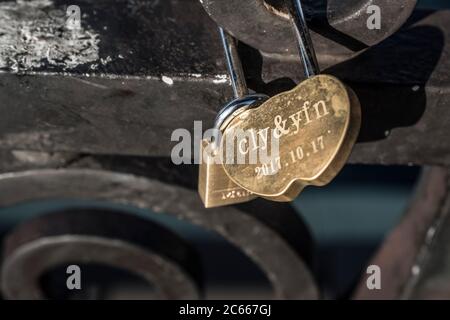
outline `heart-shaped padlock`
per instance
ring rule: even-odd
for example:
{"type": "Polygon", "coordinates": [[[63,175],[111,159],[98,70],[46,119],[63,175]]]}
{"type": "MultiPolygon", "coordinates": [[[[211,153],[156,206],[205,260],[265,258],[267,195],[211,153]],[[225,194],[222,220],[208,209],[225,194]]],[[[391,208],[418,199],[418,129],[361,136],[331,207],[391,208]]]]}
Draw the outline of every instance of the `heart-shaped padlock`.
{"type": "Polygon", "coordinates": [[[231,121],[224,132],[222,147],[227,159],[223,164],[224,172],[239,186],[257,195],[276,201],[292,201],[306,185],[322,186],[331,181],[342,168],[350,153],[359,132],[361,117],[359,100],[352,90],[335,77],[328,75],[314,75],[318,73],[317,61],[299,0],[292,0],[293,6],[289,8],[299,44],[299,49],[308,79],[302,82],[292,90],[278,95],[270,99],[257,108],[243,112],[231,121]]]}
{"type": "Polygon", "coordinates": [[[359,132],[360,122],[360,106],[356,95],[335,77],[327,75],[319,75],[308,79],[292,90],[273,97],[257,108],[244,111],[229,123],[224,133],[222,146],[231,145],[226,142],[231,141],[237,146],[230,151],[239,153],[233,158],[227,156],[223,166],[226,173],[236,184],[260,196],[279,201],[292,201],[306,185],[322,186],[331,181],[341,169],[348,157],[359,132]],[[274,150],[269,143],[277,139],[278,150],[274,150]],[[250,163],[252,151],[257,161],[250,163]],[[261,151],[265,151],[264,157],[266,162],[261,161],[261,151]],[[247,160],[238,162],[239,157],[247,160]],[[245,133],[239,136],[238,131],[245,133]],[[273,149],[267,154],[267,149],[273,149]]]}

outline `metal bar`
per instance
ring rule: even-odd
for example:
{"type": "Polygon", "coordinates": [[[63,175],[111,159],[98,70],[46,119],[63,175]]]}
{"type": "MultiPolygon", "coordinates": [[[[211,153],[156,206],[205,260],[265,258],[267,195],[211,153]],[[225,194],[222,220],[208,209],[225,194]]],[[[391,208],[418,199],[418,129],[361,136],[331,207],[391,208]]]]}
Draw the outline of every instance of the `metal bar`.
{"type": "MultiPolygon", "coordinates": [[[[142,161],[127,162],[127,167],[115,166],[98,170],[101,160],[98,164],[94,158],[83,163],[79,162],[80,169],[34,170],[0,176],[0,207],[12,206],[19,203],[61,198],[100,201],[145,208],[159,214],[165,214],[171,217],[182,220],[217,234],[238,248],[258,266],[270,282],[274,292],[274,299],[317,299],[319,295],[317,287],[297,245],[305,245],[305,241],[291,242],[294,236],[298,236],[298,229],[302,235],[306,230],[297,212],[289,205],[277,206],[277,210],[269,209],[266,201],[261,200],[251,206],[205,209],[196,190],[191,190],[180,186],[174,181],[167,183],[154,179],[127,173],[136,169],[145,173],[154,173],[158,171],[161,176],[168,176],[167,171],[162,170],[154,170],[154,166],[142,166],[142,161]],[[275,226],[264,221],[274,221],[273,217],[268,216],[277,214],[279,226],[275,226]],[[247,232],[257,228],[258,233],[247,232]]],[[[186,174],[185,170],[177,173],[177,168],[169,171],[173,179],[175,174],[183,178],[186,174]]],[[[194,166],[189,166],[188,170],[192,170],[194,166]]]]}
{"type": "MultiPolygon", "coordinates": [[[[417,0],[375,0],[353,0],[348,1],[338,0],[305,0],[302,5],[305,12],[311,13],[310,27],[313,40],[320,60],[321,54],[332,56],[340,62],[359,51],[363,50],[380,42],[393,34],[405,23],[411,14],[416,4],[417,0]],[[383,14],[380,29],[368,30],[367,25],[367,10],[373,4],[377,5],[383,14]]],[[[297,48],[290,21],[286,17],[284,8],[286,0],[272,0],[268,1],[256,0],[202,0],[201,3],[211,18],[241,41],[268,54],[295,54],[297,48]]]]}
{"type": "MultiPolygon", "coordinates": [[[[386,238],[375,255],[368,264],[379,266],[382,271],[383,284],[381,290],[370,290],[367,286],[367,279],[368,275],[364,273],[353,295],[353,299],[363,300],[370,299],[377,299],[390,300],[404,298],[410,298],[414,293],[418,299],[416,287],[417,276],[423,272],[424,252],[430,249],[432,237],[438,233],[437,224],[441,219],[443,214],[447,214],[443,205],[450,200],[448,186],[449,172],[446,168],[432,167],[426,167],[408,209],[399,223],[386,238]]],[[[448,287],[448,272],[441,272],[437,275],[447,279],[440,281],[436,281],[430,284],[429,288],[436,288],[441,285],[448,287]]],[[[441,247],[434,254],[437,259],[448,254],[449,250],[441,250],[449,241],[441,241],[441,247]]],[[[419,298],[449,298],[449,296],[423,296],[419,298]]],[[[449,292],[448,289],[440,292],[442,293],[449,292]]],[[[441,231],[441,237],[446,233],[441,231]]]]}
{"type": "Polygon", "coordinates": [[[219,28],[219,32],[224,50],[228,71],[230,78],[233,90],[234,97],[237,98],[243,97],[248,94],[248,90],[241,62],[237,48],[236,41],[230,34],[226,32],[221,28],[219,28]]]}
{"type": "MultiPolygon", "coordinates": [[[[1,293],[10,299],[53,299],[37,280],[59,266],[74,262],[92,264],[99,264],[123,270],[138,276],[146,283],[151,285],[155,299],[197,299],[202,297],[202,274],[200,258],[189,242],[185,241],[173,231],[156,222],[115,210],[83,209],[66,209],[30,219],[13,229],[3,243],[5,249],[2,265],[1,293]],[[31,267],[35,272],[29,272],[31,267]]],[[[100,293],[104,293],[107,288],[99,284],[100,293]]],[[[82,298],[88,298],[89,290],[85,290],[82,298]]],[[[60,291],[58,298],[64,298],[65,293],[60,291]]]]}
{"type": "Polygon", "coordinates": [[[320,73],[320,69],[318,64],[316,55],[306,20],[303,11],[301,0],[285,0],[289,9],[292,23],[295,33],[297,41],[299,53],[301,57],[304,67],[305,74],[307,78],[311,77],[320,73]]]}
{"type": "MultiPolygon", "coordinates": [[[[142,10],[130,10],[120,6],[127,3],[119,1],[113,8],[104,2],[94,2],[89,6],[81,8],[87,17],[82,24],[98,37],[98,57],[94,61],[74,67],[55,65],[48,62],[39,67],[32,65],[19,65],[19,74],[4,64],[0,76],[0,149],[99,154],[153,156],[170,156],[173,147],[177,142],[170,142],[174,129],[183,128],[194,134],[194,120],[201,120],[203,130],[212,127],[219,108],[229,101],[232,92],[227,80],[227,70],[222,46],[216,25],[207,15],[198,1],[160,1],[156,9],[149,6],[142,6],[142,10]],[[140,33],[121,32],[114,28],[117,24],[139,28],[140,33]],[[99,22],[93,11],[108,12],[106,19],[99,22]]],[[[450,120],[450,40],[449,11],[417,12],[409,25],[382,43],[369,49],[352,59],[324,70],[351,85],[361,100],[363,117],[361,135],[350,159],[351,163],[377,164],[430,165],[450,166],[450,152],[448,124],[450,120]]],[[[266,56],[248,47],[241,56],[250,89],[272,95],[291,88],[297,82],[303,79],[301,66],[288,55],[266,56]]],[[[335,64],[337,53],[319,41],[315,44],[321,65],[335,64]]],[[[22,58],[23,52],[9,56],[13,60],[22,58]]],[[[46,13],[38,17],[49,17],[46,13]]]]}

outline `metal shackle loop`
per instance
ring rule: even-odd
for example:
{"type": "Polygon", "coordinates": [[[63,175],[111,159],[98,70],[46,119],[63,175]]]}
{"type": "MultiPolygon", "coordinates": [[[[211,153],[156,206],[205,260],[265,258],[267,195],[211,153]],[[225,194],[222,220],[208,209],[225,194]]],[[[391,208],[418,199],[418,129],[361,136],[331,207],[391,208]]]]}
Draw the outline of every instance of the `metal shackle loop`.
{"type": "Polygon", "coordinates": [[[217,131],[217,135],[214,136],[214,144],[217,146],[219,142],[219,132],[227,123],[237,111],[243,111],[250,108],[254,108],[260,105],[269,98],[267,95],[261,94],[249,94],[240,58],[238,53],[236,41],[232,36],[219,27],[219,31],[224,51],[226,61],[234,96],[235,99],[225,105],[218,113],[215,120],[214,127],[217,131]]]}
{"type": "Polygon", "coordinates": [[[263,94],[251,94],[243,97],[239,98],[233,100],[227,104],[220,110],[215,119],[214,128],[220,130],[223,126],[227,124],[227,120],[237,111],[242,111],[246,110],[250,108],[254,108],[260,105],[270,97],[263,94]]]}
{"type": "Polygon", "coordinates": [[[225,31],[223,28],[219,27],[219,32],[221,39],[223,47],[229,75],[233,90],[234,97],[239,98],[244,96],[248,94],[248,89],[246,83],[245,76],[243,70],[242,65],[237,48],[237,43],[235,38],[225,31]]]}
{"type": "Polygon", "coordinates": [[[292,24],[297,41],[299,53],[305,70],[305,74],[307,78],[309,78],[320,73],[320,69],[317,60],[316,54],[305,17],[303,11],[301,0],[284,0],[291,18],[292,24]]]}

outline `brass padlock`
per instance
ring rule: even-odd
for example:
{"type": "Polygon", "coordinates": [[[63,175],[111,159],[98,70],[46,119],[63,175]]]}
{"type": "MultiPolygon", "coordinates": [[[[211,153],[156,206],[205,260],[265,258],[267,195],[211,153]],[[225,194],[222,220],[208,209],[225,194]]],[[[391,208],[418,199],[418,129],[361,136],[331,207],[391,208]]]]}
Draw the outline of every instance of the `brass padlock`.
{"type": "Polygon", "coordinates": [[[219,32],[221,37],[235,99],[223,107],[216,117],[214,128],[217,134],[212,136],[213,140],[206,138],[201,141],[200,150],[200,159],[198,191],[203,202],[206,208],[222,206],[240,203],[249,201],[255,198],[255,195],[233,182],[226,174],[222,165],[223,158],[220,153],[221,135],[228,124],[234,117],[248,109],[257,107],[269,98],[266,95],[254,94],[249,95],[237,50],[235,41],[230,34],[225,33],[223,29],[219,28],[219,32]]]}
{"type": "MultiPolygon", "coordinates": [[[[234,204],[250,201],[257,197],[254,194],[241,187],[232,181],[225,172],[222,165],[223,157],[220,153],[222,149],[220,147],[220,134],[210,139],[206,138],[201,141],[200,154],[202,161],[199,168],[199,176],[198,191],[203,202],[206,208],[209,208],[234,204]]],[[[257,94],[235,99],[225,106],[219,114],[216,119],[214,128],[219,132],[222,133],[230,121],[247,109],[257,107],[263,103],[268,97],[264,95],[255,95],[257,94]]]]}
{"type": "Polygon", "coordinates": [[[234,148],[230,151],[239,153],[233,158],[228,158],[223,164],[225,172],[236,184],[256,195],[275,201],[291,201],[308,185],[322,186],[330,182],[344,166],[358,135],[361,118],[359,101],[355,93],[338,79],[329,75],[317,75],[319,70],[309,33],[303,14],[300,0],[294,0],[289,8],[299,44],[299,49],[308,79],[297,85],[294,89],[271,98],[255,109],[244,111],[230,121],[224,133],[223,139],[232,143],[236,140],[236,144],[246,148],[234,148]],[[267,141],[275,139],[279,148],[267,159],[250,162],[249,149],[257,152],[267,147],[267,141]],[[240,141],[238,132],[251,132],[254,134],[243,136],[240,141]],[[246,158],[244,162],[232,161],[238,159],[246,158]]]}

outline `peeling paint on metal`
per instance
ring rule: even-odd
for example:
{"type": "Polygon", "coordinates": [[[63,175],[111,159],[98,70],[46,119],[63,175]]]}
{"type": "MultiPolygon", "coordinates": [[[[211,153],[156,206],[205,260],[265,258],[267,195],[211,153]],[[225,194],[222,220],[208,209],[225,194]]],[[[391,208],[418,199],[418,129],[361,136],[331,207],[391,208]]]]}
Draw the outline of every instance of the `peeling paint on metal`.
{"type": "Polygon", "coordinates": [[[45,66],[53,66],[69,70],[81,65],[94,62],[99,60],[99,35],[83,22],[80,29],[71,30],[66,27],[66,13],[60,8],[56,8],[51,0],[18,0],[14,1],[0,2],[0,69],[17,72],[36,70],[45,66]]]}

